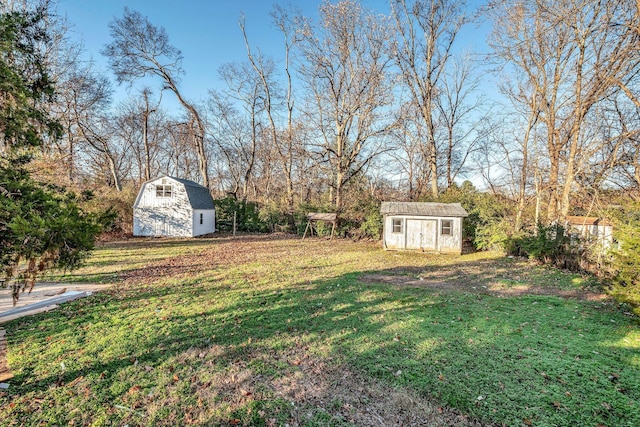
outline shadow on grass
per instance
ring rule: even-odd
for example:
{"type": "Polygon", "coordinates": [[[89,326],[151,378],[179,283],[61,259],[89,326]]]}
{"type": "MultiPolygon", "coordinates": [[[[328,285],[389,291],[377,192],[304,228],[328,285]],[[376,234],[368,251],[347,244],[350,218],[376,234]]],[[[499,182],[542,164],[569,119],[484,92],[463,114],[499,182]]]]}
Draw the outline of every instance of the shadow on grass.
{"type": "MultiPolygon", "coordinates": [[[[262,365],[263,375],[276,378],[289,368],[273,358],[279,352],[301,346],[320,353],[329,350],[329,355],[357,371],[391,385],[410,389],[478,418],[511,425],[526,423],[555,425],[640,425],[640,371],[637,342],[628,346],[620,345],[637,331],[638,322],[625,316],[614,303],[577,301],[550,296],[532,295],[504,298],[465,291],[470,283],[462,283],[460,291],[399,286],[360,280],[365,275],[432,275],[450,282],[460,280],[487,283],[509,274],[508,264],[491,260],[461,261],[439,269],[406,267],[345,274],[328,280],[302,281],[286,288],[264,289],[218,282],[201,278],[173,285],[147,286],[121,293],[113,292],[70,304],[54,312],[7,325],[14,378],[11,395],[33,396],[56,387],[63,389],[81,377],[90,382],[91,398],[75,397],[77,405],[101,411],[113,404],[131,405],[132,388],[172,387],[180,400],[194,400],[196,383],[203,387],[201,379],[238,363],[262,365]]],[[[180,414],[180,405],[164,409],[180,414]]],[[[69,421],[62,413],[55,422],[69,421]]]]}

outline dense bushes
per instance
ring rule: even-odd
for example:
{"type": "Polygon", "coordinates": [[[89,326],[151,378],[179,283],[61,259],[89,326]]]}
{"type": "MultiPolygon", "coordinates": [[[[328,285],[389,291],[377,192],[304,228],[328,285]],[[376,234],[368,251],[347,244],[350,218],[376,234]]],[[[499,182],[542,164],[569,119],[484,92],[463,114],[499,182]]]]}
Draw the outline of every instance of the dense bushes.
{"type": "Polygon", "coordinates": [[[569,253],[570,238],[566,235],[564,227],[557,224],[552,224],[548,226],[538,223],[536,233],[523,236],[513,240],[513,248],[533,259],[543,262],[557,264],[563,260],[569,253]]]}
{"type": "MultiPolygon", "coordinates": [[[[236,215],[237,232],[276,232],[280,231],[298,234],[304,234],[307,222],[307,214],[311,212],[334,212],[328,204],[299,204],[293,215],[294,226],[292,226],[290,216],[285,210],[284,206],[272,203],[262,205],[253,202],[237,200],[232,197],[215,200],[216,212],[216,225],[219,230],[225,232],[232,232],[234,211],[236,215]]],[[[371,197],[364,197],[349,204],[339,218],[339,226],[335,234],[343,237],[380,239],[382,226],[382,217],[379,211],[379,202],[371,197]]],[[[332,224],[320,222],[314,225],[315,232],[321,236],[330,235],[332,224]]]]}
{"type": "Polygon", "coordinates": [[[428,198],[424,200],[445,203],[460,203],[467,212],[469,216],[463,220],[463,239],[473,244],[476,249],[483,250],[494,250],[510,252],[509,247],[514,234],[513,223],[510,219],[509,204],[506,200],[489,193],[478,191],[470,181],[465,181],[459,186],[454,183],[436,199],[428,198]]]}
{"type": "Polygon", "coordinates": [[[121,235],[127,235],[132,233],[133,221],[133,208],[136,198],[138,189],[133,185],[126,185],[121,192],[116,192],[109,188],[105,187],[100,187],[94,190],[85,190],[81,192],[82,207],[89,212],[97,213],[109,211],[111,215],[111,221],[105,225],[104,232],[111,237],[121,235]]]}
{"type": "Polygon", "coordinates": [[[269,221],[272,214],[261,217],[259,207],[257,203],[244,200],[238,200],[232,197],[221,198],[214,201],[216,209],[216,225],[219,230],[228,232],[233,230],[234,214],[235,213],[236,230],[243,232],[262,232],[271,231],[269,221]]]}
{"type": "Polygon", "coordinates": [[[614,237],[618,243],[610,252],[610,257],[608,261],[611,277],[612,292],[617,298],[631,303],[640,308],[640,203],[633,203],[619,210],[610,213],[614,226],[614,237]]]}

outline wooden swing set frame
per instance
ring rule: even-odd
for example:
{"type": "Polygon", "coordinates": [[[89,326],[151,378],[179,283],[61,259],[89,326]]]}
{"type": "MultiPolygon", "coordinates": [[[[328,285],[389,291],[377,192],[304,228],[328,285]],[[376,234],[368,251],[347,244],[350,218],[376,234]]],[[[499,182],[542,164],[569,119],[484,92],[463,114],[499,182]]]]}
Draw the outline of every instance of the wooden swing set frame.
{"type": "MultiPolygon", "coordinates": [[[[330,240],[333,239],[337,225],[338,220],[336,213],[320,213],[314,212],[307,214],[307,224],[302,240],[307,236],[308,230],[311,237],[313,235],[314,225],[318,222],[332,223],[332,226],[330,240]]],[[[316,235],[318,234],[316,227],[316,235]]]]}

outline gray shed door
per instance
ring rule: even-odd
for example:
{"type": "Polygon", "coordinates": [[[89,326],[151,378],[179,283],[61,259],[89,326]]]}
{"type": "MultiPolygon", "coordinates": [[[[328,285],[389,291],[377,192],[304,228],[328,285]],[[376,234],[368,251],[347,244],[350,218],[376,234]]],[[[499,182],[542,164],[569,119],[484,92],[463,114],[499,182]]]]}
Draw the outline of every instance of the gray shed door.
{"type": "Polygon", "coordinates": [[[406,249],[413,249],[436,250],[436,242],[437,220],[429,220],[407,219],[406,230],[406,249]]]}

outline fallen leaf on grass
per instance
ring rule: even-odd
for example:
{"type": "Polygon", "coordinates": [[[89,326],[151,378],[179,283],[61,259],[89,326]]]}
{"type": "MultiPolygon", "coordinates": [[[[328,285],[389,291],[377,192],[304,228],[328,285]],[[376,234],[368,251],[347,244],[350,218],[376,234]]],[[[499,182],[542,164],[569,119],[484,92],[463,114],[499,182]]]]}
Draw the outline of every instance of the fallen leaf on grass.
{"type": "Polygon", "coordinates": [[[128,390],[128,394],[133,394],[141,390],[141,386],[139,385],[134,385],[128,390]]]}
{"type": "Polygon", "coordinates": [[[78,377],[68,384],[69,387],[72,387],[79,383],[83,378],[83,376],[80,376],[78,377]]]}

